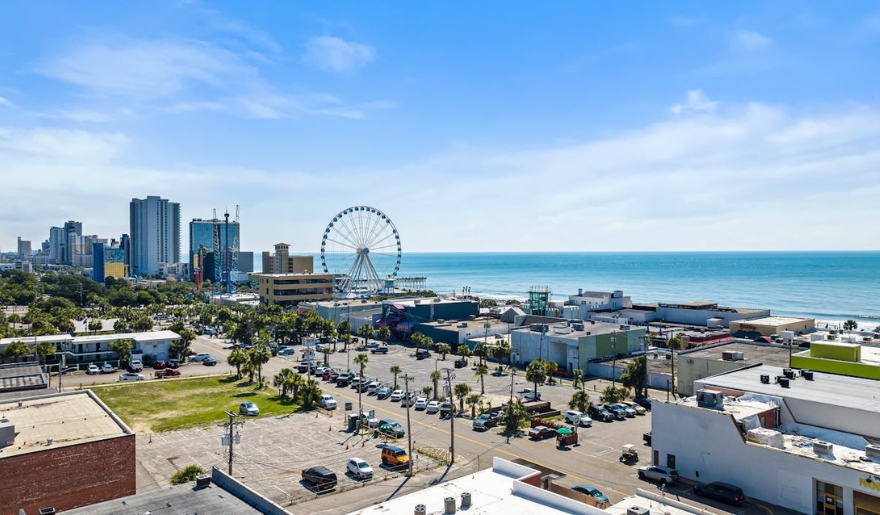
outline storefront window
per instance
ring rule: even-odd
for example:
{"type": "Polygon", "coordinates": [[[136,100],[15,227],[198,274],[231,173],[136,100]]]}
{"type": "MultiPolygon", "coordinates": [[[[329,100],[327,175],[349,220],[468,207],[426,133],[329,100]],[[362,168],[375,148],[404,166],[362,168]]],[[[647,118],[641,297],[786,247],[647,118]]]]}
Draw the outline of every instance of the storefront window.
{"type": "Polygon", "coordinates": [[[825,483],[820,481],[816,481],[816,513],[823,515],[843,515],[843,494],[842,487],[829,483],[825,483]]]}

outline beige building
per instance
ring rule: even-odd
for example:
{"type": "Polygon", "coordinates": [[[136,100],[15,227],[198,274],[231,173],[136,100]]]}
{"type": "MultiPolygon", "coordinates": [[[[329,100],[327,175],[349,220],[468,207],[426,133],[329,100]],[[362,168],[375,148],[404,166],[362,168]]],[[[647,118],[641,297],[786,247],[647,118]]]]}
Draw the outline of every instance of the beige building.
{"type": "Polygon", "coordinates": [[[262,252],[262,274],[302,274],[314,272],[314,257],[309,255],[293,256],[289,255],[289,245],[285,243],[278,243],[274,245],[275,255],[268,252],[262,252]]]}
{"type": "Polygon", "coordinates": [[[755,336],[757,332],[762,336],[780,335],[784,331],[792,331],[795,335],[815,331],[815,320],[807,318],[784,317],[778,316],[770,316],[762,318],[743,320],[731,321],[729,325],[730,333],[735,336],[745,336],[743,337],[755,336]]]}
{"type": "Polygon", "coordinates": [[[304,301],[312,301],[329,300],[333,299],[334,282],[335,276],[330,274],[293,273],[279,274],[264,274],[252,274],[252,277],[258,281],[260,302],[269,304],[294,305],[304,301]]]}

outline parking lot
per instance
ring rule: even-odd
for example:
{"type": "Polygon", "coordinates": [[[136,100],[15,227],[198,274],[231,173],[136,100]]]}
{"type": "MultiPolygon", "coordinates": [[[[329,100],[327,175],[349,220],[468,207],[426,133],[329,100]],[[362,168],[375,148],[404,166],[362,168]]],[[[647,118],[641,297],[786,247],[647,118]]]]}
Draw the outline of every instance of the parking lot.
{"type": "MultiPolygon", "coordinates": [[[[358,410],[358,394],[354,389],[320,381],[323,391],[334,396],[340,405],[334,412],[293,414],[281,417],[248,419],[241,431],[243,443],[235,448],[234,475],[282,505],[307,502],[302,507],[312,512],[340,513],[344,511],[334,507],[333,498],[350,499],[349,508],[403,493],[419,481],[404,482],[399,473],[380,468],[381,439],[348,433],[345,403],[351,403],[352,413],[358,410]],[[300,483],[301,469],[317,465],[325,465],[340,477],[337,492],[317,496],[300,483]],[[346,492],[362,484],[344,475],[346,461],[352,457],[361,457],[373,466],[376,476],[352,497],[346,492]]],[[[591,428],[579,428],[579,444],[558,450],[553,438],[535,442],[524,436],[507,438],[498,427],[485,431],[474,431],[469,417],[441,420],[438,415],[410,409],[410,423],[415,465],[426,473],[454,477],[490,466],[493,456],[535,463],[559,477],[553,481],[566,487],[584,483],[598,488],[615,503],[639,489],[659,489],[659,485],[638,479],[637,468],[651,463],[650,447],[643,444],[642,435],[651,429],[651,414],[610,422],[594,422],[591,428]],[[624,444],[634,444],[640,455],[639,463],[627,466],[618,461],[624,444]],[[448,471],[431,457],[444,460],[449,457],[451,424],[455,425],[455,465],[448,471]]],[[[138,458],[162,487],[174,471],[194,462],[206,469],[214,465],[226,469],[226,454],[220,444],[221,426],[168,433],[138,436],[138,458]]],[[[415,360],[415,349],[391,344],[388,354],[369,353],[364,375],[392,385],[391,365],[396,365],[413,378],[409,387],[420,393],[422,386],[431,385],[430,372],[452,368],[453,384],[464,381],[478,394],[481,386],[472,366],[453,369],[454,355],[442,361],[436,352],[429,359],[415,360]]],[[[766,514],[765,508],[755,503],[736,508],[701,501],[688,483],[670,487],[665,494],[717,512],[766,514]]],[[[378,419],[391,418],[407,428],[407,410],[396,403],[364,393],[360,396],[365,413],[374,410],[378,419]]],[[[538,386],[543,398],[563,413],[574,390],[567,379],[554,385],[538,386]]],[[[497,399],[499,404],[510,396],[511,375],[486,375],[485,388],[488,398],[497,399]]],[[[199,352],[209,352],[222,361],[216,368],[222,371],[229,344],[218,339],[198,338],[193,347],[199,352]]],[[[301,346],[293,356],[276,356],[264,367],[264,374],[270,377],[282,368],[294,368],[299,362],[301,346]]],[[[329,365],[343,369],[355,368],[353,361],[356,351],[331,353],[329,365]]],[[[609,381],[589,380],[586,385],[594,403],[609,381]]],[[[519,370],[513,377],[514,393],[531,386],[519,370]]],[[[391,443],[407,448],[407,437],[391,443]]],[[[651,392],[653,397],[665,400],[665,392],[651,392]]],[[[403,379],[398,377],[398,387],[403,389],[403,379]]],[[[473,366],[477,358],[468,358],[473,366]]]]}

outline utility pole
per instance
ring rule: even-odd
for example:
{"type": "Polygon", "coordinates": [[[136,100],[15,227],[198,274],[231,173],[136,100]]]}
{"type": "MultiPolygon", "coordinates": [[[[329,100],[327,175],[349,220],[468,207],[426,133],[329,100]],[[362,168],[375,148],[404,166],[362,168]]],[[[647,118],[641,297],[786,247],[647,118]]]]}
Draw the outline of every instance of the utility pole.
{"type": "Polygon", "coordinates": [[[616,355],[617,357],[616,348],[616,344],[617,338],[616,331],[614,331],[611,336],[611,341],[613,353],[613,362],[612,379],[613,383],[612,386],[616,388],[616,355]]]}
{"type": "Polygon", "coordinates": [[[454,464],[455,455],[454,450],[454,399],[451,381],[456,377],[451,368],[445,368],[447,384],[450,394],[451,413],[450,420],[450,432],[451,436],[450,451],[450,465],[454,464]]]}
{"type": "Polygon", "coordinates": [[[414,380],[414,377],[407,374],[404,374],[402,378],[405,383],[405,394],[407,413],[407,427],[408,449],[408,454],[410,458],[408,461],[408,477],[412,476],[413,457],[412,450],[412,435],[411,431],[410,408],[411,403],[409,397],[409,388],[408,390],[409,381],[414,380]]]}
{"type": "Polygon", "coordinates": [[[228,443],[228,473],[231,478],[232,476],[233,454],[234,452],[233,447],[234,443],[240,443],[240,436],[233,436],[233,430],[235,426],[243,426],[245,421],[236,422],[235,420],[239,415],[227,410],[225,413],[229,417],[229,421],[225,424],[228,429],[228,433],[226,436],[228,443]]]}

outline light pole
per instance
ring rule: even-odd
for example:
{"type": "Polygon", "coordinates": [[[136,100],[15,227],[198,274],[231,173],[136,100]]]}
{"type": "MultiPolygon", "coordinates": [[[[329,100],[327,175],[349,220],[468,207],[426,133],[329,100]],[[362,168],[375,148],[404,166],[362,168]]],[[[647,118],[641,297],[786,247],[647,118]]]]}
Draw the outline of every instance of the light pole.
{"type": "Polygon", "coordinates": [[[616,388],[616,357],[617,355],[616,350],[616,346],[617,338],[616,331],[614,331],[611,336],[611,340],[613,355],[613,360],[612,379],[613,383],[612,386],[616,388]]]}
{"type": "MultiPolygon", "coordinates": [[[[455,375],[450,368],[445,368],[444,370],[447,376],[447,384],[450,394],[451,413],[454,412],[454,403],[453,391],[451,382],[455,377],[455,375]]],[[[450,452],[450,465],[454,464],[455,457],[454,450],[454,413],[450,417],[450,433],[451,437],[450,452]]]]}

